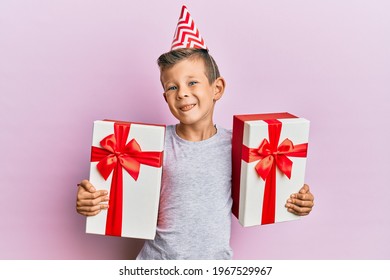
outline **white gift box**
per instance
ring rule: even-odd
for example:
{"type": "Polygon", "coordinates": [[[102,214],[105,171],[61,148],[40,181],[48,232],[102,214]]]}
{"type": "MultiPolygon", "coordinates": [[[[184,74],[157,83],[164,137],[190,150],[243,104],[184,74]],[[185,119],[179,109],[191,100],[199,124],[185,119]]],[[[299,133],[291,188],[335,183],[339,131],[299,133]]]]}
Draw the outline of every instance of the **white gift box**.
{"type": "Polygon", "coordinates": [[[146,239],[154,239],[156,230],[161,182],[165,130],[165,126],[148,124],[131,123],[112,121],[94,121],[93,135],[90,170],[90,181],[97,190],[106,190],[109,194],[109,209],[101,211],[97,216],[87,217],[86,226],[86,232],[89,233],[146,239]],[[99,169],[105,169],[106,180],[99,169]],[[121,144],[123,148],[118,148],[121,144]]]}
{"type": "Polygon", "coordinates": [[[297,193],[304,184],[307,148],[310,121],[287,113],[273,113],[271,114],[241,115],[234,116],[233,127],[232,154],[233,168],[232,181],[233,213],[238,219],[243,227],[295,220],[300,217],[287,211],[285,205],[291,194],[297,193]]]}

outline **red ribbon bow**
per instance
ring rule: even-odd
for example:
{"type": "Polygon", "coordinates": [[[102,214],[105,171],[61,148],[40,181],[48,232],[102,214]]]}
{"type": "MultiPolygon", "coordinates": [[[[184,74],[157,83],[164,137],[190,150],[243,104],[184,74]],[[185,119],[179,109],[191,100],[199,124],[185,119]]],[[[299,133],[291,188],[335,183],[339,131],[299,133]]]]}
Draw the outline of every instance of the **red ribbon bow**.
{"type": "Polygon", "coordinates": [[[260,145],[259,149],[254,153],[254,157],[262,160],[258,162],[255,168],[259,176],[265,181],[269,174],[271,170],[273,165],[276,164],[279,169],[290,179],[291,177],[292,161],[284,154],[293,150],[294,148],[292,141],[286,138],[277,148],[275,152],[270,144],[267,139],[264,139],[260,145]]]}
{"type": "Polygon", "coordinates": [[[122,168],[128,172],[136,182],[140,172],[140,165],[143,164],[155,167],[162,167],[162,152],[158,152],[150,151],[146,152],[142,151],[140,146],[134,138],[126,144],[127,139],[130,131],[130,123],[114,123],[114,134],[109,135],[99,142],[102,148],[92,146],[91,158],[91,162],[98,162],[97,169],[106,181],[113,171],[112,180],[110,190],[110,208],[108,209],[106,227],[106,234],[109,235],[121,236],[122,220],[123,186],[123,173],[122,168]]]}
{"type": "Polygon", "coordinates": [[[281,132],[282,124],[279,120],[264,120],[268,123],[269,141],[264,138],[259,147],[260,148],[249,148],[244,145],[242,148],[242,157],[244,161],[249,162],[260,160],[255,167],[257,173],[265,182],[265,187],[263,203],[262,220],[262,224],[275,223],[276,180],[276,167],[290,179],[291,175],[293,162],[287,157],[306,157],[308,144],[307,143],[296,145],[294,145],[292,141],[287,138],[278,146],[281,132]]]}

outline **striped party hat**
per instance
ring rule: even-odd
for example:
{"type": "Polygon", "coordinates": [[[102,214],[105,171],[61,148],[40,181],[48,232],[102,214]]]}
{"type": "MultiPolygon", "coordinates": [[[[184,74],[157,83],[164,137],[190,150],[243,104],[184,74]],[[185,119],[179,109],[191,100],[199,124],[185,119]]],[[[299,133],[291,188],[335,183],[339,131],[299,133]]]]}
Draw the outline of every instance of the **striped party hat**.
{"type": "Polygon", "coordinates": [[[179,48],[189,48],[208,49],[203,39],[200,35],[198,30],[186,6],[183,5],[181,12],[176,29],[173,41],[172,42],[171,51],[179,48]]]}

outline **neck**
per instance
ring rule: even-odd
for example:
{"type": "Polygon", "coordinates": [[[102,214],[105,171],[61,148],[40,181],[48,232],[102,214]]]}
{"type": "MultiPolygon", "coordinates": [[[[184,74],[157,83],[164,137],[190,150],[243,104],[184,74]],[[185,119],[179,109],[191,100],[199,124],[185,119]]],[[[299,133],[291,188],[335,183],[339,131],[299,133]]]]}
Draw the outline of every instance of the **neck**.
{"type": "Polygon", "coordinates": [[[179,137],[185,140],[195,142],[205,140],[210,138],[214,135],[216,134],[217,130],[215,126],[210,121],[210,123],[206,125],[198,126],[186,125],[182,123],[177,124],[176,127],[176,132],[179,137]]]}

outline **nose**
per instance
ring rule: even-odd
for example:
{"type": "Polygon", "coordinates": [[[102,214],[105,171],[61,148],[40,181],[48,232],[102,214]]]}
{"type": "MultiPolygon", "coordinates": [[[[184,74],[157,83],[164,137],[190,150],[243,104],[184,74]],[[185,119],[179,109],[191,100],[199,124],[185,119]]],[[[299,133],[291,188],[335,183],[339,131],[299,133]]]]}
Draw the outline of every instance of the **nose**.
{"type": "Polygon", "coordinates": [[[177,92],[177,98],[180,99],[186,97],[188,97],[188,89],[185,87],[180,87],[177,92]]]}

